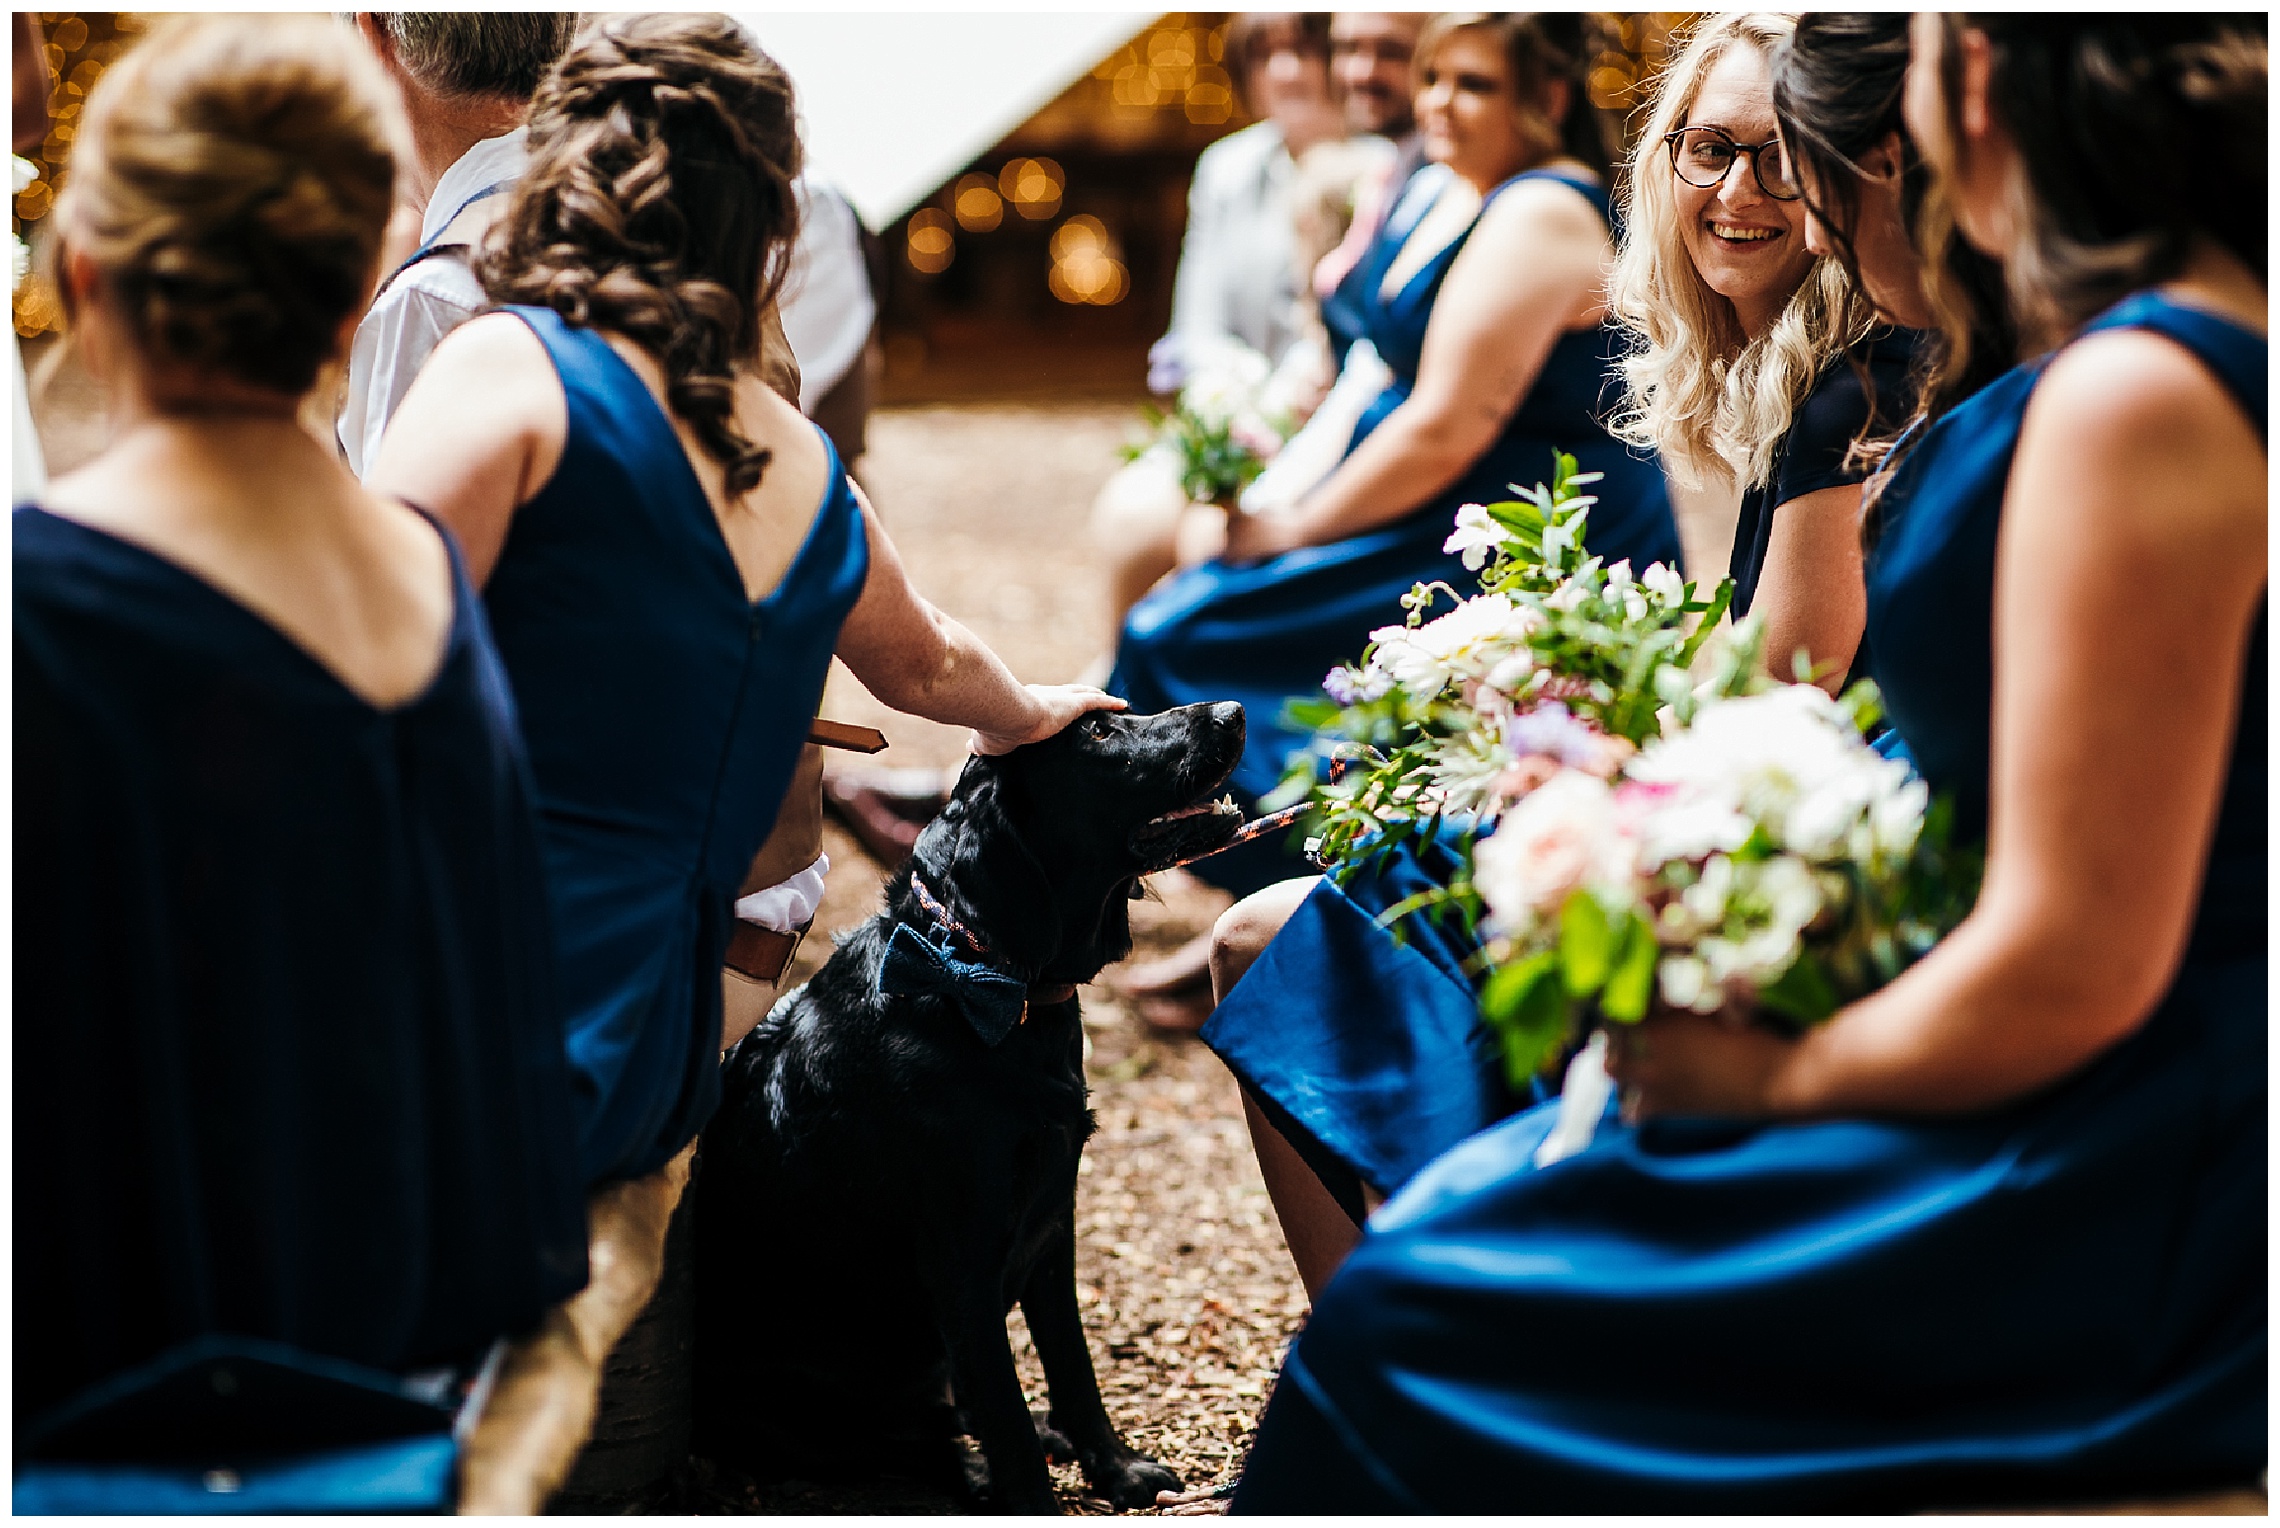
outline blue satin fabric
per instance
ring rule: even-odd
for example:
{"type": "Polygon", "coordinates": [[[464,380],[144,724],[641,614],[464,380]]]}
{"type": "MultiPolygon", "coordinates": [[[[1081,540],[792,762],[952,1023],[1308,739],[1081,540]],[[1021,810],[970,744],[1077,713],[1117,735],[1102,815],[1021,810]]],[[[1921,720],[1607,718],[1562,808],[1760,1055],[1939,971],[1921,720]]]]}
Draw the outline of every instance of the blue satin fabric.
{"type": "MultiPolygon", "coordinates": [[[[1940,1121],[1664,1122],[1633,1130],[1609,1117],[1587,1150],[1542,1170],[1532,1164],[1554,1110],[1536,1108],[1483,1132],[1425,1167],[1385,1208],[1320,1301],[1279,1382],[1234,1507],[1240,1512],[1888,1510],[2070,1500],[2249,1480],[2264,1466],[2266,1442],[2266,1238],[2265,671],[2260,618],[2196,941],[2171,989],[2144,1027],[2055,1089],[1999,1111],[1940,1121]]],[[[2011,375],[1935,426],[1908,461],[1870,586],[1880,665],[1909,745],[1938,790],[1985,784],[1986,687],[1989,660],[1992,530],[2034,371],[2011,375]],[[1935,668],[1903,658],[1926,645],[1951,655],[1935,668]]],[[[2209,364],[2263,429],[2264,341],[2156,298],[2137,298],[2100,320],[2168,334],[2209,364]]]]}
{"type": "Polygon", "coordinates": [[[229,1332],[384,1371],[464,1362],[585,1284],[586,1229],[532,791],[511,698],[474,589],[453,553],[454,618],[439,668],[419,695],[377,709],[276,627],[179,564],[96,528],[25,506],[14,512],[14,1246],[13,1401],[19,1438],[58,1406],[178,1345],[229,1332]]]}
{"type": "MultiPolygon", "coordinates": [[[[1588,544],[1610,561],[1679,563],[1680,545],[1658,462],[1630,454],[1599,422],[1616,399],[1616,331],[1605,326],[1562,336],[1497,441],[1450,487],[1401,520],[1368,533],[1249,564],[1210,562],[1174,575],[1135,606],[1125,624],[1110,688],[1147,712],[1200,701],[1239,700],[1250,726],[1246,749],[1230,784],[1246,805],[1278,783],[1288,758],[1309,740],[1280,720],[1289,699],[1316,695],[1329,668],[1358,658],[1371,630],[1403,619],[1399,601],[1416,583],[1440,580],[1465,593],[1478,589],[1478,576],[1441,550],[1461,504],[1510,498],[1513,486],[1549,481],[1557,450],[1604,474],[1590,521],[1588,544]]],[[[1354,434],[1357,445],[1409,395],[1434,301],[1470,230],[1432,258],[1389,298],[1382,294],[1383,276],[1447,179],[1448,171],[1430,166],[1413,178],[1349,281],[1365,296],[1366,333],[1396,377],[1365,413],[1354,434]]],[[[1197,863],[1194,873],[1239,895],[1307,869],[1287,838],[1267,838],[1197,863]]],[[[1549,179],[1571,187],[1609,216],[1603,188],[1549,172],[1527,172],[1495,188],[1482,206],[1522,180],[1549,179]]]]}
{"type": "Polygon", "coordinates": [[[1458,865],[1451,849],[1434,842],[1417,851],[1405,846],[1341,884],[1323,879],[1210,1017],[1200,1036],[1252,1093],[1277,1107],[1302,1129],[1283,1133],[1305,1154],[1317,1147],[1382,1194],[1391,1194],[1434,1157],[1538,1097],[1509,1090],[1494,1038],[1479,1019],[1475,982],[1462,965],[1478,948],[1452,913],[1438,923],[1415,913],[1403,917],[1398,937],[1376,920],[1411,895],[1446,884],[1458,865]]]}
{"type": "Polygon", "coordinates": [[[701,1127],[717,1103],[721,968],[738,889],[779,808],[820,697],[841,624],[862,590],[870,557],[858,507],[833,454],[825,502],[778,588],[756,604],[746,599],[741,577],[672,424],[645,385],[597,332],[572,326],[548,309],[512,307],[546,345],[568,397],[568,439],[555,475],[516,515],[485,597],[518,702],[537,784],[571,1062],[580,1097],[580,1167],[589,1184],[643,1174],[669,1160],[701,1127]]]}

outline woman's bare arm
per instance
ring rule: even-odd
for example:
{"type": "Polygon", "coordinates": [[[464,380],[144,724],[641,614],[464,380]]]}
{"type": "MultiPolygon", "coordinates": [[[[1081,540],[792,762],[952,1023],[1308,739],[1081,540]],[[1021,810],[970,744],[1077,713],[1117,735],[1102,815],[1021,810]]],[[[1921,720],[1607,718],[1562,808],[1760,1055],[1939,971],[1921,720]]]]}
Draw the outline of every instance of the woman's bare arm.
{"type": "Polygon", "coordinates": [[[1902,978],[1795,1042],[1690,1018],[1650,1021],[1618,1072],[1646,1112],[1812,1115],[1965,1112],[2025,1096],[2063,1077],[2143,1024],[2175,976],[2187,941],[2232,742],[2249,631],[2265,587],[2266,463],[2261,443],[2221,385],[2179,348],[2154,336],[2127,332],[2093,336],[2057,358],[2029,407],[2006,501],[1997,568],[1990,841],[1985,889],[1966,923],[1902,978]]]}
{"type": "Polygon", "coordinates": [[[1751,613],[1763,622],[1765,662],[1775,680],[1792,680],[1794,655],[1802,649],[1823,685],[1833,691],[1841,684],[1858,649],[1865,625],[1866,605],[1860,519],[1861,486],[1850,483],[1808,492],[1777,506],[1751,613]]]}
{"type": "Polygon", "coordinates": [[[559,461],[567,432],[567,400],[543,345],[527,325],[509,314],[492,314],[472,320],[450,333],[435,350],[388,424],[368,476],[368,487],[429,510],[453,531],[474,581],[485,584],[503,547],[515,511],[544,485],[559,461]]]}
{"type": "Polygon", "coordinates": [[[862,595],[841,628],[837,655],[874,696],[893,709],[948,724],[973,727],[977,751],[990,755],[1051,736],[1089,710],[1125,708],[1125,702],[1085,685],[1023,685],[975,634],[919,596],[872,506],[858,494],[870,548],[870,569],[862,595]]]}
{"type": "Polygon", "coordinates": [[[1276,514],[1231,517],[1227,557],[1255,557],[1346,538],[1401,518],[1446,489],[1492,445],[1526,395],[1562,333],[1597,315],[1612,251],[1601,220],[1585,199],[1560,186],[1527,182],[1492,201],[1445,277],[1427,328],[1415,388],[1312,495],[1294,509],[1276,514]]]}

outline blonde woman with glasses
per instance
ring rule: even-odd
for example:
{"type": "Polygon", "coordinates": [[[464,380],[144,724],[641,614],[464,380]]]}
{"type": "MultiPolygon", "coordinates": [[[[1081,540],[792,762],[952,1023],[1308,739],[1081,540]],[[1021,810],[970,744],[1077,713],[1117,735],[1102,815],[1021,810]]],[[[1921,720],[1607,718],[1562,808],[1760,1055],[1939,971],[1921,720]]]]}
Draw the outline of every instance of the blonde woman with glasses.
{"type": "Polygon", "coordinates": [[[1800,660],[1832,690],[1867,668],[1860,646],[1864,611],[1860,539],[1861,482],[1870,464],[1854,444],[1865,435],[1891,432],[1904,418],[1916,332],[1877,324],[1875,308],[1839,264],[1809,248],[1807,209],[1778,136],[1771,89],[1773,57],[1795,26],[1786,15],[1740,13],[1716,17],[1694,32],[1666,76],[1631,161],[1625,239],[1613,282],[1613,312],[1633,338],[1622,370],[1629,395],[1614,425],[1621,438],[1659,452],[1672,475],[1695,485],[1739,486],[1741,502],[1730,565],[1736,618],[1755,613],[1764,624],[1766,662],[1778,678],[1790,678],[1800,660]]]}

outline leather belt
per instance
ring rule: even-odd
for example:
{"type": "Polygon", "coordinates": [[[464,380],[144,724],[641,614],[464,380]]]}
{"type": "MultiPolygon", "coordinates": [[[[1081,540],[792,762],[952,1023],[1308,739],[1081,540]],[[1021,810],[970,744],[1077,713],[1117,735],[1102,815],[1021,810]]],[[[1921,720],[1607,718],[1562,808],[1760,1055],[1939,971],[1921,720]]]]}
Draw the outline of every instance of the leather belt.
{"type": "Polygon", "coordinates": [[[789,968],[813,922],[813,918],[791,932],[780,932],[740,920],[736,922],[724,956],[724,964],[737,974],[755,982],[776,985],[789,968]]]}

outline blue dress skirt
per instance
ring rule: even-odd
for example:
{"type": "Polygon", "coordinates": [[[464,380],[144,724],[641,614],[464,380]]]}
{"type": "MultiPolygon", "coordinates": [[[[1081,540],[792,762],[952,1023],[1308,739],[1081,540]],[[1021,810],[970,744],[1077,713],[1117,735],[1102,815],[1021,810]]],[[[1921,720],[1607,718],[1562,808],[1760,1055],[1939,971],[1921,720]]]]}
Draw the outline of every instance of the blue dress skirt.
{"type": "MultiPolygon", "coordinates": [[[[1346,539],[1244,565],[1213,561],[1175,574],[1133,607],[1123,630],[1110,688],[1146,713],[1200,701],[1238,700],[1245,706],[1250,735],[1230,785],[1246,808],[1280,781],[1288,759],[1310,740],[1281,721],[1287,701],[1317,695],[1329,669],[1358,658],[1372,630],[1404,619],[1399,601],[1417,582],[1443,581],[1461,592],[1477,590],[1479,576],[1442,550],[1460,505],[1511,498],[1514,489],[1550,480],[1556,452],[1567,451],[1584,469],[1602,472],[1587,538],[1593,551],[1613,561],[1680,563],[1680,545],[1659,463],[1631,454],[1599,422],[1617,394],[1618,333],[1605,325],[1562,336],[1496,442],[1453,485],[1398,522],[1346,539]]],[[[1356,424],[1356,446],[1410,395],[1434,301],[1470,230],[1439,252],[1390,296],[1382,292],[1384,274],[1451,178],[1444,168],[1430,165],[1409,182],[1352,278],[1366,297],[1366,333],[1396,377],[1356,424]]],[[[1198,863],[1193,873],[1240,896],[1308,870],[1290,836],[1263,839],[1198,863]]],[[[1549,179],[1570,187],[1608,218],[1607,194],[1596,184],[1550,172],[1525,172],[1491,191],[1482,207],[1522,180],[1549,179]]]]}
{"type": "MultiPolygon", "coordinates": [[[[1950,1119],[1767,1124],[1676,1119],[1629,1129],[1610,1116],[1589,1148],[1542,1169],[1532,1163],[1554,1111],[1525,1111],[1439,1157],[1386,1206],[1325,1293],[1284,1367],[1234,1506],[1238,1512],[1772,1512],[2049,1503],[2249,1481],[2266,1461],[2266,670],[2263,614],[2250,640],[2236,740],[2188,954],[2168,993],[2140,1030],[2059,1085],[2006,1108],[1950,1119]]],[[[2006,476],[2037,367],[2012,372],[1932,426],[1889,486],[1887,529],[1870,572],[1871,628],[1892,711],[1934,786],[1985,800],[1993,548],[2006,476]]],[[[2161,332],[2199,356],[2264,428],[2266,345],[2259,335],[2143,294],[2093,324],[2161,332]]]]}
{"type": "Polygon", "coordinates": [[[521,717],[536,781],[573,1081],[578,1089],[581,1173],[589,1184],[641,1175],[667,1162],[703,1125],[718,1101],[722,966],[737,892],[781,805],[821,695],[841,623],[861,592],[870,564],[860,512],[831,448],[826,498],[778,588],[757,602],[747,599],[741,575],[669,417],[606,339],[543,308],[510,307],[544,343],[563,384],[568,408],[566,447],[553,477],[516,513],[484,597],[521,717]]]}

